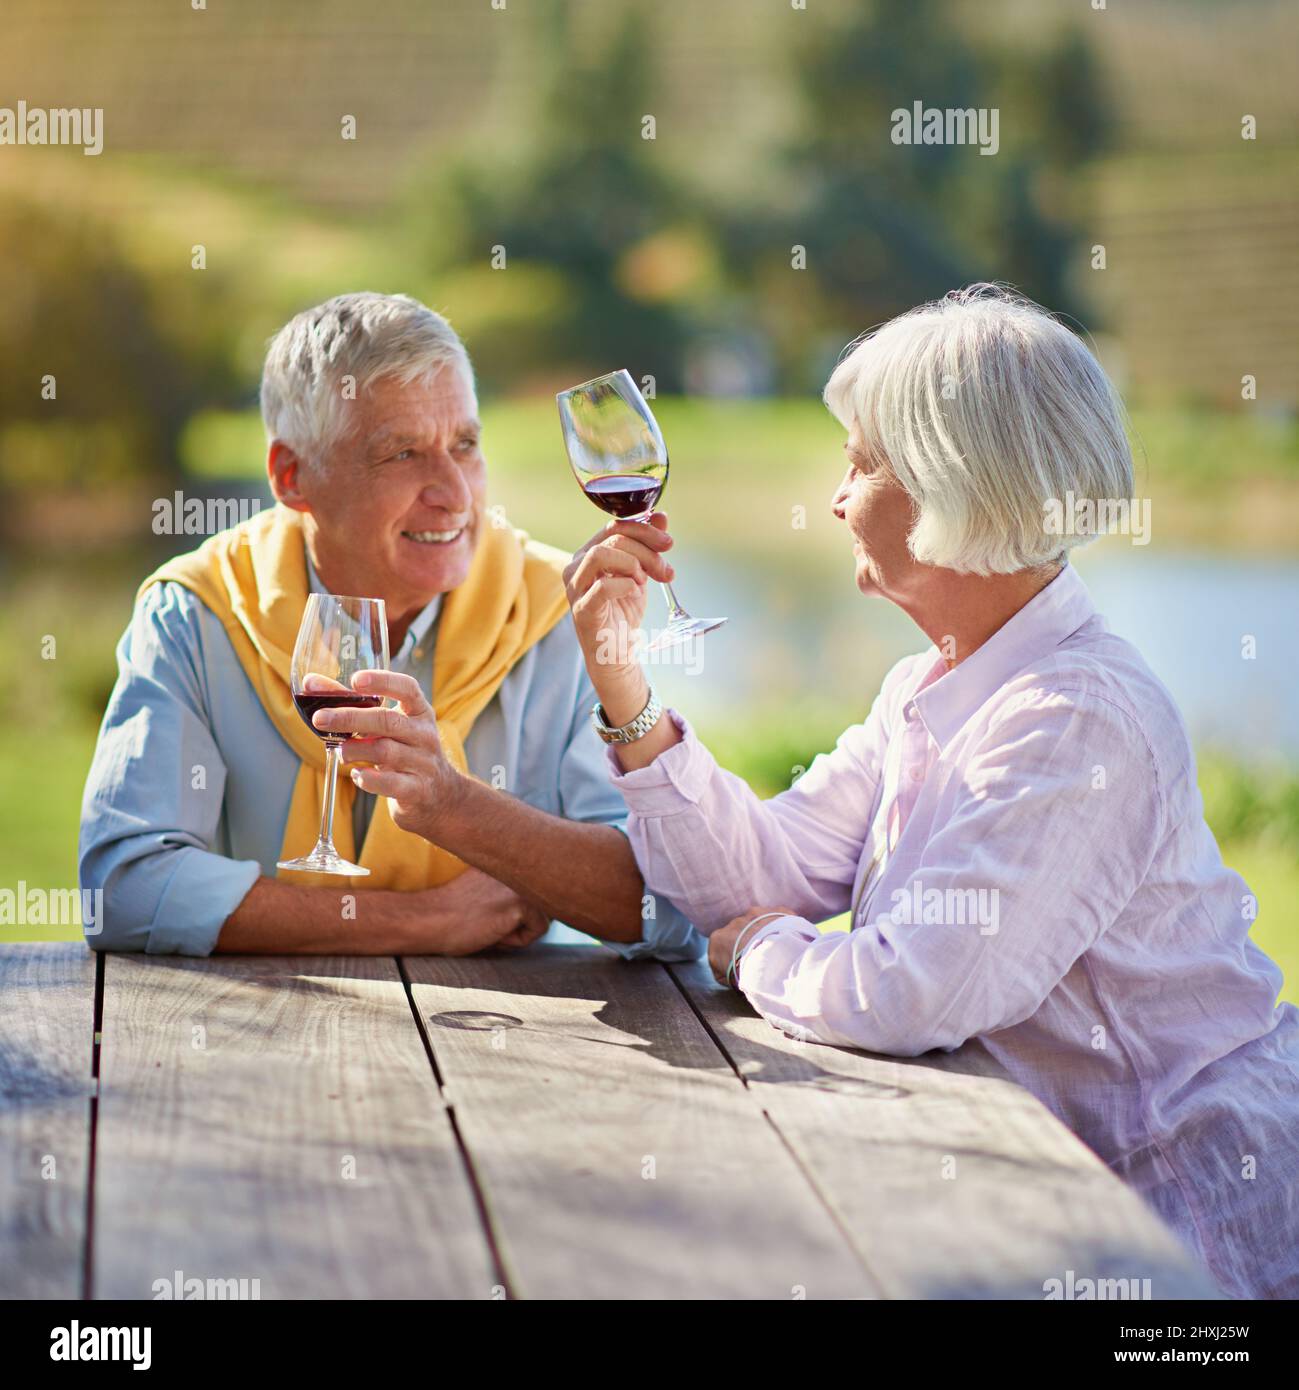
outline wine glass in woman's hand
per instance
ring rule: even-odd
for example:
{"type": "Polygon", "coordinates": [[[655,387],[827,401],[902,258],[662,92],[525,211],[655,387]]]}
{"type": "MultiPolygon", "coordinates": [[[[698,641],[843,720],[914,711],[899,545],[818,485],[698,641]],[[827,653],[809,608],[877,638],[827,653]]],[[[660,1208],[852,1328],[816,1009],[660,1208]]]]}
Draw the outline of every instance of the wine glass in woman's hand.
{"type": "MultiPolygon", "coordinates": [[[[623,522],[644,523],[639,526],[611,526],[607,534],[637,538],[652,547],[643,534],[667,483],[669,466],[667,449],[655,417],[627,371],[621,369],[557,394],[563,436],[573,473],[586,496],[598,507],[623,522]]],[[[669,623],[645,648],[652,652],[677,645],[723,625],[725,618],[693,618],[680,603],[667,576],[655,571],[650,576],[662,582],[669,609],[669,623]]],[[[607,589],[606,598],[624,597],[630,590],[607,589]]],[[[644,613],[644,601],[641,597],[637,626],[644,613]]],[[[622,612],[629,613],[632,609],[623,603],[622,612]]],[[[635,578],[634,570],[621,573],[635,578]]]]}

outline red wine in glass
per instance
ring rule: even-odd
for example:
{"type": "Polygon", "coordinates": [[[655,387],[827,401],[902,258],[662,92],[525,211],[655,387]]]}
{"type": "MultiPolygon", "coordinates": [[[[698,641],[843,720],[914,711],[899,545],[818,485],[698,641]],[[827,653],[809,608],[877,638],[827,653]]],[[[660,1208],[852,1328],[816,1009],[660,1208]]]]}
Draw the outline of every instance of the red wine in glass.
{"type": "MultiPolygon", "coordinates": [[[[669,470],[668,453],[656,419],[628,372],[620,369],[559,393],[556,397],[565,446],[574,475],[589,501],[620,520],[648,521],[665,488],[669,470]]],[[[725,618],[693,618],[680,604],[670,583],[662,585],[669,612],[669,622],[645,648],[650,653],[677,645],[723,625],[725,618]]]]}
{"type": "Polygon", "coordinates": [[[359,671],[388,669],[389,661],[386,607],[382,599],[314,593],[308,595],[290,664],[289,685],[295,708],[313,734],[324,743],[325,780],[319,831],[314,848],[306,855],[278,861],[278,868],[295,871],[352,876],[368,876],[369,869],[340,857],[333,842],[334,802],[343,744],[353,736],[350,731],[317,729],[311,719],[318,710],[343,708],[372,709],[384,704],[381,696],[355,691],[352,684],[359,671]]]}
{"type": "Polygon", "coordinates": [[[654,510],[663,491],[666,480],[638,475],[622,475],[615,474],[589,478],[582,486],[586,496],[601,509],[620,519],[636,518],[648,515],[654,510]]]}
{"type": "Polygon", "coordinates": [[[353,736],[351,731],[325,731],[316,727],[312,720],[313,713],[323,709],[350,708],[370,709],[379,707],[383,702],[381,696],[350,693],[346,694],[327,694],[303,693],[294,691],[293,700],[298,712],[312,732],[324,741],[337,741],[348,740],[353,736]]]}

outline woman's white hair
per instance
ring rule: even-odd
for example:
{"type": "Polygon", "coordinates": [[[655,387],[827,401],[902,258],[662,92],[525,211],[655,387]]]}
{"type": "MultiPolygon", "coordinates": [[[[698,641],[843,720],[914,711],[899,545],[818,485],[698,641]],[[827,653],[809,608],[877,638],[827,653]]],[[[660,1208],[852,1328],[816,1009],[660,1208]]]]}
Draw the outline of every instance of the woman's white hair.
{"type": "Polygon", "coordinates": [[[1066,551],[1095,537],[1051,522],[1072,513],[1070,500],[1092,499],[1100,516],[1133,492],[1132,461],[1120,399],[1094,356],[1077,336],[1037,304],[997,285],[977,284],[902,314],[858,341],[842,359],[825,387],[824,402],[846,429],[859,425],[864,450],[882,460],[913,500],[917,514],[907,545],[918,562],[973,574],[1009,573],[1062,560],[1066,551]]]}
{"type": "Polygon", "coordinates": [[[346,435],[346,406],[380,378],[394,378],[405,384],[430,376],[449,364],[462,371],[472,392],[475,383],[467,349],[445,318],[409,296],[361,292],[340,295],[295,316],[270,340],[261,380],[260,403],[268,440],[280,439],[310,464],[318,464],[334,443],[346,435]]]}

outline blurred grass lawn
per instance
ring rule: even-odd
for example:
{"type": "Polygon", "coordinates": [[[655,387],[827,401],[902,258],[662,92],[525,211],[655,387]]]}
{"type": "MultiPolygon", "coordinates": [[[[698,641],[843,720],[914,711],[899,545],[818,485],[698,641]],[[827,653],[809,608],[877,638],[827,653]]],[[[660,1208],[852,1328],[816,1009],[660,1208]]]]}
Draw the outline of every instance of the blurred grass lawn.
{"type": "MultiPolygon", "coordinates": [[[[0,638],[10,651],[38,652],[45,633],[60,633],[57,660],[37,661],[33,678],[35,758],[12,756],[0,763],[0,886],[71,887],[76,883],[76,846],[81,792],[100,716],[115,674],[113,649],[129,615],[134,589],[147,570],[148,515],[143,517],[138,553],[99,558],[79,551],[15,563],[8,604],[0,614],[0,638]]],[[[842,432],[817,400],[743,402],[664,400],[654,402],[675,461],[668,499],[682,546],[706,548],[724,557],[751,553],[754,528],[762,527],[765,561],[786,567],[793,582],[808,567],[843,567],[840,547],[816,543],[834,532],[826,503],[841,464],[842,432]],[[806,529],[790,524],[793,507],[806,507],[806,529]]],[[[1159,496],[1162,538],[1180,544],[1295,553],[1294,515],[1299,512],[1299,427],[1257,415],[1163,410],[1134,412],[1140,490],[1159,496]]],[[[1268,775],[1223,759],[1204,757],[1200,777],[1208,817],[1229,863],[1244,875],[1261,903],[1255,939],[1285,970],[1288,997],[1299,1001],[1299,769],[1268,775]]],[[[483,411],[494,501],[504,502],[512,519],[552,544],[577,545],[595,529],[595,515],[567,474],[552,400],[490,402],[483,411]]],[[[768,795],[788,783],[791,768],[831,745],[849,717],[810,702],[805,709],[752,710],[741,726],[702,730],[722,761],[768,795]]],[[[186,468],[209,478],[261,476],[264,445],[256,413],[208,413],[196,418],[183,444],[186,468]]],[[[76,929],[0,926],[0,941],[77,936],[76,929]]]]}

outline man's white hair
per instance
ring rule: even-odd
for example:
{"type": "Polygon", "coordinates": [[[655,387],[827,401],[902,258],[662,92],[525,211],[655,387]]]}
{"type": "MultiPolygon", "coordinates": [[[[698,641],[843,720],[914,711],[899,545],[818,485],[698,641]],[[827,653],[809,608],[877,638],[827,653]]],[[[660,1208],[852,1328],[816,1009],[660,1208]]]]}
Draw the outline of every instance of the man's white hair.
{"type": "Polygon", "coordinates": [[[977,284],[905,313],[859,340],[841,361],[825,387],[824,402],[846,429],[859,424],[865,449],[882,460],[916,504],[917,517],[907,542],[912,555],[922,563],[974,574],[1008,573],[1049,564],[1094,536],[1061,532],[1047,523],[1053,506],[1068,507],[1067,497],[1116,502],[1133,494],[1132,460],[1121,401],[1093,354],[1076,335],[1034,302],[996,285],[977,284]]]}
{"type": "Polygon", "coordinates": [[[405,384],[430,376],[449,364],[463,371],[472,392],[475,383],[467,349],[445,318],[409,296],[361,292],[339,295],[295,316],[269,342],[259,396],[268,440],[281,439],[309,464],[318,464],[333,444],[346,435],[348,404],[379,378],[394,378],[405,384]]]}

